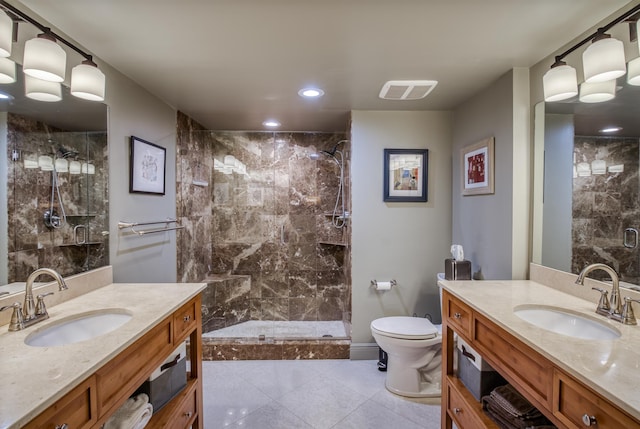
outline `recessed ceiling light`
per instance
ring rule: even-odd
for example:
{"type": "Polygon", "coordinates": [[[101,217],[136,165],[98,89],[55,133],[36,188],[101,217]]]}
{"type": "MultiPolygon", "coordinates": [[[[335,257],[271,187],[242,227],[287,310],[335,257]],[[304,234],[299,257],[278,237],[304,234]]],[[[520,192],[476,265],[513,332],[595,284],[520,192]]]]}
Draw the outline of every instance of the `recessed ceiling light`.
{"type": "Polygon", "coordinates": [[[613,133],[621,131],[624,128],[616,126],[611,126],[613,127],[607,127],[599,130],[600,133],[613,133]]]}
{"type": "Polygon", "coordinates": [[[316,98],[320,97],[324,95],[324,91],[318,88],[304,88],[299,91],[298,92],[299,95],[306,98],[316,98]]]}
{"type": "Polygon", "coordinates": [[[272,128],[278,127],[281,125],[280,122],[279,122],[275,120],[267,120],[263,122],[263,124],[264,126],[272,128]]]}

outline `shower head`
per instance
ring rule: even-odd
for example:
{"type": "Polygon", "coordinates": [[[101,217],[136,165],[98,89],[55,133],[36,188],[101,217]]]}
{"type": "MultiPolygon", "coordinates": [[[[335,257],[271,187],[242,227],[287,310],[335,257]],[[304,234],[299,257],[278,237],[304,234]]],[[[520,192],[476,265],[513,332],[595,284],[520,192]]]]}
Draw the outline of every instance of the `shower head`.
{"type": "Polygon", "coordinates": [[[333,148],[329,151],[322,150],[321,152],[326,154],[332,157],[335,157],[335,154],[339,145],[343,144],[348,140],[340,140],[342,141],[337,142],[333,148]]]}
{"type": "Polygon", "coordinates": [[[77,151],[60,146],[57,151],[57,155],[61,158],[66,158],[64,159],[71,158],[76,158],[79,154],[79,152],[77,151]]]}

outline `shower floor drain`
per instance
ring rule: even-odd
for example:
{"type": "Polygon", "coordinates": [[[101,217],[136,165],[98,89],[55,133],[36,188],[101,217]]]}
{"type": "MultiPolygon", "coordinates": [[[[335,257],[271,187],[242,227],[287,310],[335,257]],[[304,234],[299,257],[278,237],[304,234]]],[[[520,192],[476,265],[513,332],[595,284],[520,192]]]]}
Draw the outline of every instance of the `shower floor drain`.
{"type": "Polygon", "coordinates": [[[324,338],[333,338],[333,335],[329,334],[325,334],[321,336],[324,338]]]}

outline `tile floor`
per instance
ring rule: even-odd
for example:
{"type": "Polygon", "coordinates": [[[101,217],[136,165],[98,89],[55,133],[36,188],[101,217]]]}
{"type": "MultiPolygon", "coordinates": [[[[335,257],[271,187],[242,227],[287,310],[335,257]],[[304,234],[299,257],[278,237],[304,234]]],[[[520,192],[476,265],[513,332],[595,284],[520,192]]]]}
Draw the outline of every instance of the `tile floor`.
{"type": "Polygon", "coordinates": [[[377,361],[365,360],[306,360],[246,361],[203,361],[204,406],[204,428],[209,429],[225,428],[278,429],[436,429],[440,428],[440,398],[424,399],[403,398],[390,393],[384,388],[385,373],[377,370],[377,361]]]}

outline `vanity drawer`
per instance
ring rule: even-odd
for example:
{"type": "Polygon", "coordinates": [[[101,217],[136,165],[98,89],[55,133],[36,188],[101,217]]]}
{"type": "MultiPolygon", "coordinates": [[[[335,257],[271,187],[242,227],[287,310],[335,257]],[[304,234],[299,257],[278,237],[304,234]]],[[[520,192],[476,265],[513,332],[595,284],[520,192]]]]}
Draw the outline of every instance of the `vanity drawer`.
{"type": "Polygon", "coordinates": [[[471,339],[472,317],[472,312],[470,307],[451,295],[447,291],[443,291],[443,298],[445,311],[445,315],[449,324],[453,326],[456,331],[466,337],[471,339]]]}
{"type": "Polygon", "coordinates": [[[448,377],[446,385],[447,391],[447,411],[449,415],[454,421],[459,429],[498,428],[482,411],[480,403],[475,400],[461,382],[460,380],[454,377],[448,377]]]}
{"type": "Polygon", "coordinates": [[[174,344],[180,344],[194,328],[196,328],[199,318],[201,302],[198,295],[198,297],[188,302],[173,314],[174,326],[174,344]]]}
{"type": "Polygon", "coordinates": [[[74,389],[25,426],[25,428],[39,428],[52,429],[62,427],[65,423],[69,428],[78,429],[90,428],[97,420],[96,397],[96,379],[92,376],[74,389]]]}
{"type": "Polygon", "coordinates": [[[588,418],[592,416],[597,424],[591,424],[599,429],[640,428],[640,422],[633,419],[606,400],[568,376],[556,370],[554,374],[554,401],[553,412],[554,416],[569,428],[575,429],[584,428],[588,426],[584,421],[589,422],[588,418]]]}
{"type": "Polygon", "coordinates": [[[485,357],[494,368],[500,368],[501,374],[517,387],[520,392],[539,409],[551,410],[553,371],[553,367],[549,361],[514,337],[506,332],[494,330],[495,325],[481,316],[475,314],[474,319],[475,326],[472,346],[485,357]]]}

